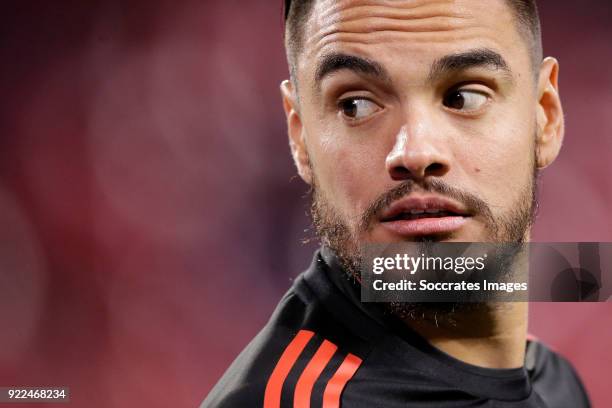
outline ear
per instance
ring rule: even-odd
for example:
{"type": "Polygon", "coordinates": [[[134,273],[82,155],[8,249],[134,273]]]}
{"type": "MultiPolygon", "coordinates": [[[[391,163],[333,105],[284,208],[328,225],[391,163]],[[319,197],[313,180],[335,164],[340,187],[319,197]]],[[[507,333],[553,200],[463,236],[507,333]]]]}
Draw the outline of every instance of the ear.
{"type": "Polygon", "coordinates": [[[304,136],[305,132],[298,108],[297,96],[292,83],[288,80],[284,80],[280,86],[284,109],[287,121],[289,143],[292,155],[300,177],[308,184],[312,183],[311,167],[309,162],[309,158],[304,136]]]}
{"type": "Polygon", "coordinates": [[[562,143],[564,135],[564,122],[563,111],[559,95],[558,85],[559,65],[556,59],[548,57],[541,63],[538,85],[537,129],[536,144],[536,151],[537,167],[541,169],[546,167],[554,161],[559,153],[562,143]]]}

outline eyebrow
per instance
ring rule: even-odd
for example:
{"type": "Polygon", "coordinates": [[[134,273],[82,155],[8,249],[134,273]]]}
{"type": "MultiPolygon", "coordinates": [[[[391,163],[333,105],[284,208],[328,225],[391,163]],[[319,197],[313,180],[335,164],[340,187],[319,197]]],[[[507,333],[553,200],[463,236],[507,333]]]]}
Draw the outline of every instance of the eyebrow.
{"type": "MultiPolygon", "coordinates": [[[[502,71],[507,78],[512,79],[511,71],[505,59],[496,51],[486,48],[479,48],[458,53],[446,55],[434,61],[430,69],[428,80],[433,81],[443,76],[473,68],[483,67],[502,71]]],[[[391,77],[380,63],[366,58],[348,54],[332,52],[324,55],[318,64],[315,74],[315,88],[319,91],[321,80],[327,76],[341,70],[349,70],[353,72],[371,77],[385,83],[391,83],[391,77]]]]}
{"type": "Polygon", "coordinates": [[[348,70],[377,79],[383,82],[390,83],[391,81],[390,76],[386,70],[377,62],[369,59],[353,55],[338,53],[328,53],[321,58],[315,73],[315,87],[319,88],[321,80],[325,77],[341,70],[348,70]]]}
{"type": "Polygon", "coordinates": [[[500,70],[510,79],[512,78],[511,71],[508,64],[500,54],[488,48],[479,48],[445,56],[437,60],[432,64],[428,78],[431,81],[452,73],[466,70],[472,68],[477,68],[481,67],[488,68],[495,70],[500,70]]]}

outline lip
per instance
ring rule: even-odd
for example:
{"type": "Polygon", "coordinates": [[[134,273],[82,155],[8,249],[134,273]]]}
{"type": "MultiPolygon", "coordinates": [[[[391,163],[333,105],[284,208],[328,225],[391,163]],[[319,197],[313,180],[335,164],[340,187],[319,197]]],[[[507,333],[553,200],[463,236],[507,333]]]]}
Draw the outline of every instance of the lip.
{"type": "Polygon", "coordinates": [[[381,214],[380,221],[382,226],[395,233],[402,236],[412,236],[427,235],[451,233],[459,229],[468,222],[471,215],[462,205],[444,197],[436,196],[411,196],[397,201],[392,204],[381,214]],[[403,219],[404,216],[409,217],[419,217],[412,219],[403,219]]]}

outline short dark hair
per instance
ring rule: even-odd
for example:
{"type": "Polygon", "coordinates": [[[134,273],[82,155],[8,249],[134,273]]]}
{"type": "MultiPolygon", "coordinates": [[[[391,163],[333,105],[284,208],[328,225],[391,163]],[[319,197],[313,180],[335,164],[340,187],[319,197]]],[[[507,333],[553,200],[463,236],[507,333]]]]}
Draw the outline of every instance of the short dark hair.
{"type": "MultiPolygon", "coordinates": [[[[297,57],[303,46],[303,28],[312,11],[315,0],[284,0],[285,32],[285,43],[287,51],[287,57],[292,77],[295,77],[295,68],[297,57]]],[[[536,0],[505,0],[514,12],[516,18],[519,24],[519,28],[521,33],[525,38],[531,51],[532,63],[536,74],[543,57],[541,34],[541,28],[538,10],[536,4],[536,0]]]]}

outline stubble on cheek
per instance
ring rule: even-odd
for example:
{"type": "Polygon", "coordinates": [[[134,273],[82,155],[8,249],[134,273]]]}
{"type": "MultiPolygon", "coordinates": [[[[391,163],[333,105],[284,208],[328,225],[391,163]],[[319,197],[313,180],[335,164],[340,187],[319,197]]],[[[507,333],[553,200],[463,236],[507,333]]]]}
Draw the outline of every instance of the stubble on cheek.
{"type": "Polygon", "coordinates": [[[312,191],[318,195],[318,202],[324,203],[325,213],[333,213],[336,220],[342,220],[353,235],[357,234],[363,214],[380,193],[384,192],[384,186],[391,181],[386,179],[386,172],[384,164],[384,155],[380,159],[373,151],[375,147],[354,139],[353,145],[348,146],[340,141],[346,135],[336,135],[334,144],[328,141],[329,137],[321,137],[314,155],[310,161],[310,172],[312,176],[312,191]]]}

